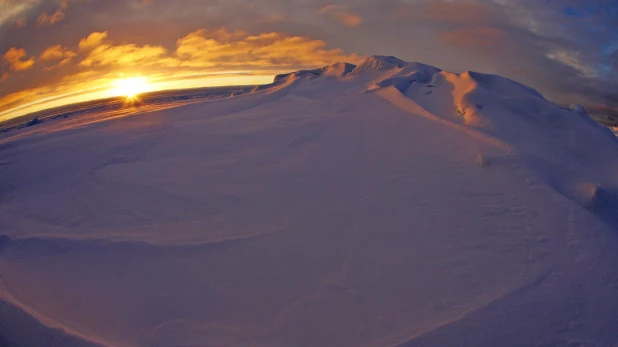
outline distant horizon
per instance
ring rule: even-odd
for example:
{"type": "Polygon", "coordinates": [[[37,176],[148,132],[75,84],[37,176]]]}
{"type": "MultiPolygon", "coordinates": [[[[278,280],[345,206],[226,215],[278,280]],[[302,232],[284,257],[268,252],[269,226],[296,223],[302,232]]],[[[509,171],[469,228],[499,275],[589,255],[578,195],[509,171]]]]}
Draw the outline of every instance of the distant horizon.
{"type": "Polygon", "coordinates": [[[409,62],[422,62],[449,71],[479,71],[511,78],[538,90],[549,99],[565,104],[578,103],[603,114],[618,115],[618,5],[593,1],[552,2],[532,0],[511,1],[493,0],[383,0],[283,2],[269,0],[257,6],[247,1],[198,1],[140,0],[0,0],[3,11],[0,15],[0,120],[59,105],[123,94],[129,97],[145,91],[242,84],[263,84],[279,73],[320,67],[336,62],[358,63],[372,54],[392,55],[409,62]]]}
{"type": "MultiPolygon", "coordinates": [[[[74,105],[86,102],[104,100],[112,98],[122,98],[126,97],[120,93],[110,93],[111,88],[98,88],[90,91],[73,93],[36,101],[0,112],[0,123],[48,110],[52,110],[60,107],[74,105]]],[[[215,78],[215,80],[225,80],[229,82],[225,83],[217,83],[216,81],[208,83],[195,83],[195,79],[191,79],[168,82],[156,82],[152,83],[151,89],[138,93],[139,95],[165,91],[171,91],[192,90],[204,88],[229,87],[251,85],[259,85],[271,83],[275,75],[253,76],[248,77],[240,75],[232,77],[215,78]],[[254,82],[252,83],[240,83],[242,82],[254,82]],[[230,82],[228,81],[236,81],[239,83],[230,82]]]]}
{"type": "MultiPolygon", "coordinates": [[[[122,100],[128,97],[122,93],[109,94],[113,87],[109,87],[78,93],[70,94],[19,106],[0,113],[0,128],[15,119],[27,118],[48,111],[60,110],[65,107],[69,108],[75,105],[81,105],[114,99],[122,100]]],[[[194,78],[150,83],[150,89],[137,93],[137,97],[162,92],[177,92],[214,88],[239,87],[254,86],[270,84],[277,75],[292,73],[296,71],[312,69],[311,68],[292,70],[283,70],[273,74],[256,76],[245,74],[234,75],[239,83],[228,84],[206,83],[190,83],[200,79],[194,78]],[[240,83],[245,81],[258,83],[240,83]]],[[[606,125],[618,126],[618,112],[601,106],[591,105],[583,106],[589,114],[602,123],[604,118],[611,119],[606,125]]],[[[551,101],[566,107],[571,106],[571,102],[561,102],[550,99],[551,101]]],[[[207,78],[212,79],[212,75],[197,75],[203,79],[207,78]]],[[[229,75],[219,79],[229,81],[229,75]]],[[[331,64],[326,65],[313,68],[320,68],[331,64]]],[[[362,63],[358,61],[355,65],[362,63]]]]}

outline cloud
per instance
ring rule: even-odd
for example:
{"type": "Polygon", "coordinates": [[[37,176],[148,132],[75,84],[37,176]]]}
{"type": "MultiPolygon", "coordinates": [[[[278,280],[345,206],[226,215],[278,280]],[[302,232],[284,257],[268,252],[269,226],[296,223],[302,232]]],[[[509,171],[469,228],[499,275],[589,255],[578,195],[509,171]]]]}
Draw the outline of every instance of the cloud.
{"type": "Polygon", "coordinates": [[[547,57],[551,59],[567,66],[571,67],[579,72],[583,76],[593,78],[598,76],[598,73],[596,69],[592,67],[587,65],[583,62],[579,58],[577,53],[564,50],[558,50],[547,53],[547,57]]]}
{"type": "Polygon", "coordinates": [[[157,64],[160,59],[164,58],[167,52],[166,49],[160,46],[152,46],[148,45],[142,46],[138,46],[134,44],[125,44],[116,46],[108,44],[103,44],[92,50],[89,54],[79,65],[85,67],[92,67],[116,65],[124,67],[129,67],[139,65],[143,66],[157,64]]]}
{"type": "Polygon", "coordinates": [[[64,58],[73,57],[77,54],[69,50],[64,48],[60,45],[54,45],[56,46],[51,46],[46,49],[39,57],[39,60],[55,60],[64,58]]]}
{"type": "Polygon", "coordinates": [[[37,22],[40,26],[52,25],[65,19],[65,13],[68,7],[67,1],[62,1],[59,8],[55,12],[51,14],[44,12],[38,17],[37,22]]]}
{"type": "Polygon", "coordinates": [[[0,26],[4,25],[8,22],[14,21],[16,17],[18,17],[30,10],[38,4],[40,0],[0,0],[0,8],[2,8],[2,11],[0,11],[0,26]]]}
{"type": "Polygon", "coordinates": [[[351,27],[357,27],[362,23],[363,19],[360,15],[355,14],[348,11],[345,5],[334,4],[330,4],[321,8],[318,12],[321,14],[326,15],[333,20],[343,25],[351,27]]]}
{"type": "Polygon", "coordinates": [[[126,68],[133,66],[156,68],[190,68],[235,69],[258,68],[298,68],[320,66],[339,61],[348,61],[355,62],[359,60],[359,56],[346,54],[341,49],[326,49],[326,42],[305,37],[289,35],[275,32],[253,35],[241,30],[221,29],[201,29],[190,33],[177,40],[175,50],[171,52],[159,45],[114,44],[102,42],[107,38],[106,33],[94,33],[80,41],[80,50],[91,49],[87,56],[78,64],[83,67],[92,67],[115,66],[126,68]]]}
{"type": "Polygon", "coordinates": [[[618,107],[611,107],[604,105],[586,105],[586,108],[588,112],[592,115],[598,115],[607,116],[615,118],[618,118],[618,107]]]}
{"type": "Polygon", "coordinates": [[[27,51],[21,48],[16,48],[12,47],[4,54],[3,59],[9,66],[12,71],[24,71],[30,69],[34,66],[35,62],[34,57],[27,58],[27,51]]]}
{"type": "Polygon", "coordinates": [[[109,32],[94,32],[85,38],[81,39],[79,43],[79,51],[89,51],[98,47],[102,45],[107,38],[109,32]]]}
{"type": "Polygon", "coordinates": [[[45,68],[45,70],[52,70],[60,67],[66,65],[71,62],[73,58],[78,54],[68,49],[64,48],[60,45],[55,45],[47,48],[39,57],[39,61],[55,61],[60,60],[57,64],[45,68]]]}
{"type": "Polygon", "coordinates": [[[221,67],[225,68],[236,67],[303,67],[324,65],[339,61],[357,62],[360,58],[356,55],[345,54],[341,49],[326,49],[326,42],[319,40],[315,40],[300,36],[290,36],[282,33],[272,32],[252,36],[240,31],[231,32],[226,29],[213,30],[201,29],[179,39],[177,43],[176,56],[181,65],[196,67],[221,67]]]}

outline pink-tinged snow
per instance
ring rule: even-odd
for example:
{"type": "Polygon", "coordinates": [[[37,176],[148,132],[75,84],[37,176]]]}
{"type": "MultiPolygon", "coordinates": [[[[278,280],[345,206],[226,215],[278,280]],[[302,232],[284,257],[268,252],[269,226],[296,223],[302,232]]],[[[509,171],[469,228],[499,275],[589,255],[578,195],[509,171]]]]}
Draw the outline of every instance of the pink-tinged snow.
{"type": "Polygon", "coordinates": [[[501,77],[471,72],[455,75],[423,64],[407,63],[391,57],[374,57],[358,67],[344,64],[278,77],[275,83],[242,95],[155,112],[23,136],[9,133],[0,142],[0,235],[0,271],[1,281],[0,338],[30,346],[269,346],[615,346],[618,339],[618,141],[609,130],[594,122],[581,107],[559,108],[531,89],[501,77]],[[18,314],[28,318],[23,324],[7,323],[18,314]]]}

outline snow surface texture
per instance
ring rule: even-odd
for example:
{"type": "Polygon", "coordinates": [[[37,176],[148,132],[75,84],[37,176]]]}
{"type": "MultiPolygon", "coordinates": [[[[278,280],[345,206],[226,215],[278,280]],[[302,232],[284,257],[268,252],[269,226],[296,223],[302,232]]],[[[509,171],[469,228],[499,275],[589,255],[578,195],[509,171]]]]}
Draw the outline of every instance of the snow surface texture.
{"type": "Polygon", "coordinates": [[[533,89],[501,77],[472,72],[454,74],[426,65],[376,55],[357,67],[342,63],[320,69],[277,76],[274,83],[233,97],[135,116],[67,128],[50,122],[38,125],[35,133],[10,132],[0,139],[0,299],[0,342],[9,346],[395,346],[618,346],[618,141],[609,130],[594,122],[579,105],[567,110],[549,102],[533,89]]]}

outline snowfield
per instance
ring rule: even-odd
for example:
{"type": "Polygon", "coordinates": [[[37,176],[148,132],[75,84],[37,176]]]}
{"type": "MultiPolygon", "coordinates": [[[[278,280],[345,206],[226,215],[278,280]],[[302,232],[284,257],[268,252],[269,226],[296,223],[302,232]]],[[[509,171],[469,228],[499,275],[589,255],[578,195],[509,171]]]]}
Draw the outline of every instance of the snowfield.
{"type": "Polygon", "coordinates": [[[405,62],[393,57],[374,56],[359,66],[340,63],[320,69],[277,76],[274,83],[226,98],[102,122],[64,123],[60,120],[2,134],[0,144],[0,346],[390,346],[394,347],[483,346],[618,346],[618,141],[611,131],[593,121],[579,105],[564,109],[544,99],[537,91],[505,78],[473,72],[454,74],[423,64],[405,62]]]}

